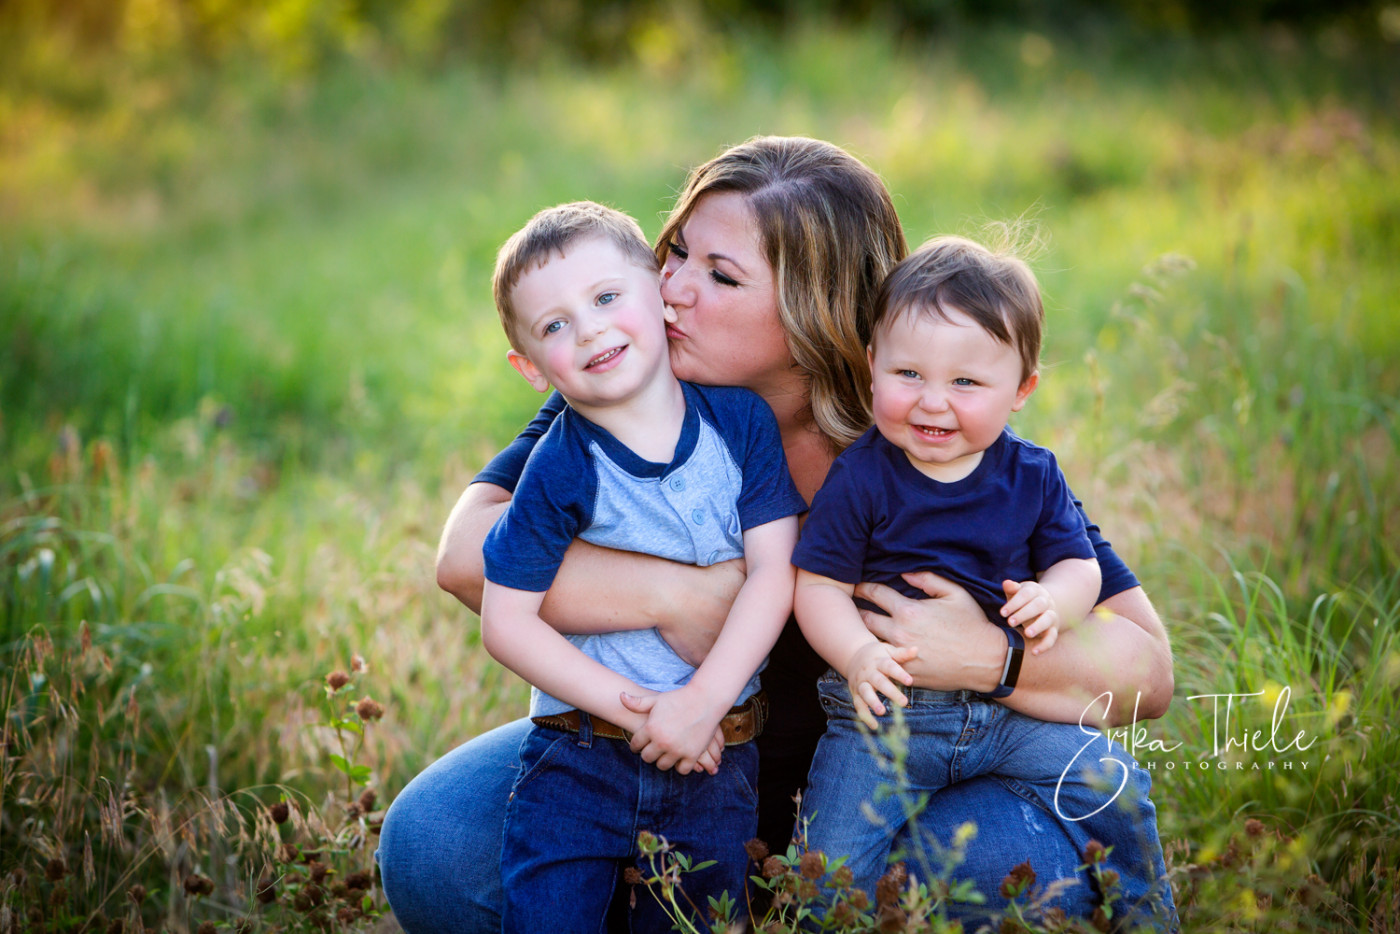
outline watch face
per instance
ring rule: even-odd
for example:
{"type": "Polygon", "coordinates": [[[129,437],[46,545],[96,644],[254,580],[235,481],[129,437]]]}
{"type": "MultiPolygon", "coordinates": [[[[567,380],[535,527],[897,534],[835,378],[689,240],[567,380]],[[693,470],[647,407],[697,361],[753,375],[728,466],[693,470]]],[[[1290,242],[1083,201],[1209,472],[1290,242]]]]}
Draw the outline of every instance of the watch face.
{"type": "Polygon", "coordinates": [[[1013,629],[1008,629],[1009,642],[1007,662],[1001,686],[1006,689],[1006,693],[1010,694],[1016,685],[1018,680],[1024,653],[1024,639],[1019,632],[1013,629]]]}
{"type": "Polygon", "coordinates": [[[1008,626],[1002,626],[1008,641],[1007,654],[1000,683],[992,692],[981,692],[977,695],[986,699],[999,699],[1011,695],[1018,682],[1024,652],[1025,640],[1018,630],[1008,626]]]}

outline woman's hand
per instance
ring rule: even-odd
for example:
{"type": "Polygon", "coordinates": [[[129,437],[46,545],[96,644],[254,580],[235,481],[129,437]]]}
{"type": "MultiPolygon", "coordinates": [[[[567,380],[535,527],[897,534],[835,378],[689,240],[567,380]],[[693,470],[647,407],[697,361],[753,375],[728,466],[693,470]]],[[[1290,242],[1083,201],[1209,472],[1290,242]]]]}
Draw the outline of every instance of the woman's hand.
{"type": "Polygon", "coordinates": [[[998,685],[1006,654],[1006,639],[965,589],[931,571],[903,575],[906,581],[929,595],[929,599],[911,599],[883,584],[863,583],[856,586],[855,595],[887,611],[888,617],[865,609],[860,612],[865,625],[877,638],[896,647],[917,649],[917,657],[904,664],[916,686],[938,690],[963,690],[990,691],[998,685]]]}

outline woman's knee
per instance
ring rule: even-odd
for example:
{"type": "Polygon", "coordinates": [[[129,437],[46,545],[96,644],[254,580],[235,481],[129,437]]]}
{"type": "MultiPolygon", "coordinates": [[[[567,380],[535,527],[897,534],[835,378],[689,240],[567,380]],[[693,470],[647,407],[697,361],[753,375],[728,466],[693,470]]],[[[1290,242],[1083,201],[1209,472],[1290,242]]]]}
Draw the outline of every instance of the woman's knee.
{"type": "Polygon", "coordinates": [[[459,934],[499,930],[501,894],[499,878],[500,849],[506,802],[518,768],[518,746],[530,724],[523,719],[493,730],[449,752],[413,779],[396,798],[386,814],[376,855],[385,894],[400,924],[411,934],[432,931],[459,934]]]}

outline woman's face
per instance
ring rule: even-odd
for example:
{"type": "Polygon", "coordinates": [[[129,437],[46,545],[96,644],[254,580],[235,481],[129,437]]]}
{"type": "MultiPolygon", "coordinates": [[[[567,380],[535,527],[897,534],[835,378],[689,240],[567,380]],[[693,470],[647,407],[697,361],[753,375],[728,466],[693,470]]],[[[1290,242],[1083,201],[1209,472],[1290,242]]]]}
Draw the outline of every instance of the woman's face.
{"type": "Polygon", "coordinates": [[[746,198],[737,192],[707,194],[699,201],[671,244],[663,272],[662,298],[674,313],[667,329],[672,366],[678,378],[705,384],[743,386],[760,391],[791,371],[792,360],[778,314],[774,271],[763,254],[759,230],[746,198]]]}

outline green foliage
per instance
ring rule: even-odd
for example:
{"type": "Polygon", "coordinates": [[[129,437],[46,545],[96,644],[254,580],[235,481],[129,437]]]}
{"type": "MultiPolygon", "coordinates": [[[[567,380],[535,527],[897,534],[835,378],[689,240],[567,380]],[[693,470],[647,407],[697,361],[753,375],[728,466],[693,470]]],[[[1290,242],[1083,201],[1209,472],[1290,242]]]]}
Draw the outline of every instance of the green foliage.
{"type": "MultiPolygon", "coordinates": [[[[26,905],[54,898],[46,861],[59,855],[79,874],[92,837],[94,882],[68,880],[63,918],[130,912],[124,891],[137,879],[148,888],[147,920],[179,930],[208,915],[169,881],[171,865],[210,874],[221,896],[257,897],[259,874],[246,860],[234,880],[218,860],[322,838],[270,836],[257,815],[284,796],[335,829],[364,784],[392,790],[459,740],[522,712],[526,690],[481,653],[473,624],[432,582],[433,545],[444,515],[475,469],[525,421],[538,399],[508,368],[487,285],[496,246],[539,206],[589,196],[630,211],[653,234],[686,167],[755,132],[816,134],[847,146],[883,172],[912,240],[1027,214],[1046,236],[1034,265],[1046,289],[1050,327],[1043,382],[1016,427],[1058,451],[1075,488],[1144,581],[1170,627],[1176,650],[1177,700],[1149,734],[1183,746],[1171,756],[1144,749],[1187,927],[1240,930],[1267,924],[1362,930],[1394,915],[1400,817],[1388,777],[1400,759],[1391,724],[1400,690],[1400,584],[1394,529],[1400,526],[1400,328],[1393,296],[1400,287],[1400,142],[1393,105],[1400,76],[1389,50],[1336,32],[1197,41],[1102,25],[1083,35],[961,25],[953,39],[893,41],[884,27],[797,26],[735,38],[688,7],[625,29],[627,53],[590,69],[543,51],[528,70],[455,63],[436,43],[452,4],[254,4],[198,41],[202,63],[160,51],[161,2],[147,4],[58,6],[72,29],[0,33],[0,683],[5,699],[4,859],[24,861],[26,905]],[[1299,756],[1233,749],[1213,768],[1211,712],[1191,695],[1264,692],[1239,709],[1265,725],[1287,686],[1289,728],[1315,739],[1299,756]],[[355,648],[371,659],[390,713],[365,731],[343,692],[319,715],[306,692],[355,648]],[[309,35],[308,53],[238,52],[253,41],[294,46],[309,35]],[[146,51],[104,48],[115,28],[146,51]],[[414,53],[381,38],[418,31],[414,53]],[[1164,770],[1187,755],[1212,768],[1164,770]],[[1250,768],[1293,757],[1291,773],[1250,768]]],[[[9,3],[3,16],[50,16],[39,4],[9,3]]]]}
{"type": "Polygon", "coordinates": [[[732,37],[760,32],[780,40],[813,21],[850,27],[874,22],[894,35],[922,38],[953,35],[999,23],[1063,32],[1107,25],[1155,37],[1191,32],[1205,35],[1283,25],[1308,29],[1329,26],[1339,42],[1355,37],[1395,39],[1394,13],[1382,0],[1333,0],[1325,5],[1298,0],[1238,0],[1227,5],[1200,0],[1116,0],[1110,3],[1092,0],[764,0],[742,4],[731,0],[697,0],[681,5],[645,0],[554,0],[544,5],[495,0],[254,0],[239,4],[200,0],[62,0],[12,0],[0,8],[0,26],[20,40],[48,46],[47,59],[63,52],[110,51],[131,67],[151,68],[179,61],[202,65],[240,60],[258,61],[284,79],[301,79],[348,60],[383,61],[429,68],[466,60],[485,61],[503,70],[519,62],[554,56],[593,64],[653,58],[669,41],[662,34],[676,28],[732,37]]]}
{"type": "MultiPolygon", "coordinates": [[[[318,802],[314,782],[228,788],[218,746],[206,746],[202,775],[179,774],[197,764],[184,750],[162,759],[170,731],[192,728],[188,712],[172,708],[173,698],[151,682],[152,667],[131,643],[82,623],[72,641],[56,642],[43,632],[9,643],[0,691],[5,717],[0,729],[4,749],[0,779],[0,821],[7,843],[1,860],[0,919],[7,931],[142,930],[160,917],[169,931],[200,929],[306,931],[376,919],[384,912],[382,898],[376,896],[370,842],[381,818],[372,789],[339,801],[333,792],[318,802]]],[[[373,778],[372,766],[331,754],[337,765],[366,785],[373,778]]],[[[299,727],[312,732],[328,725],[312,722],[299,727]]],[[[42,572],[32,582],[45,585],[42,572]]]]}

